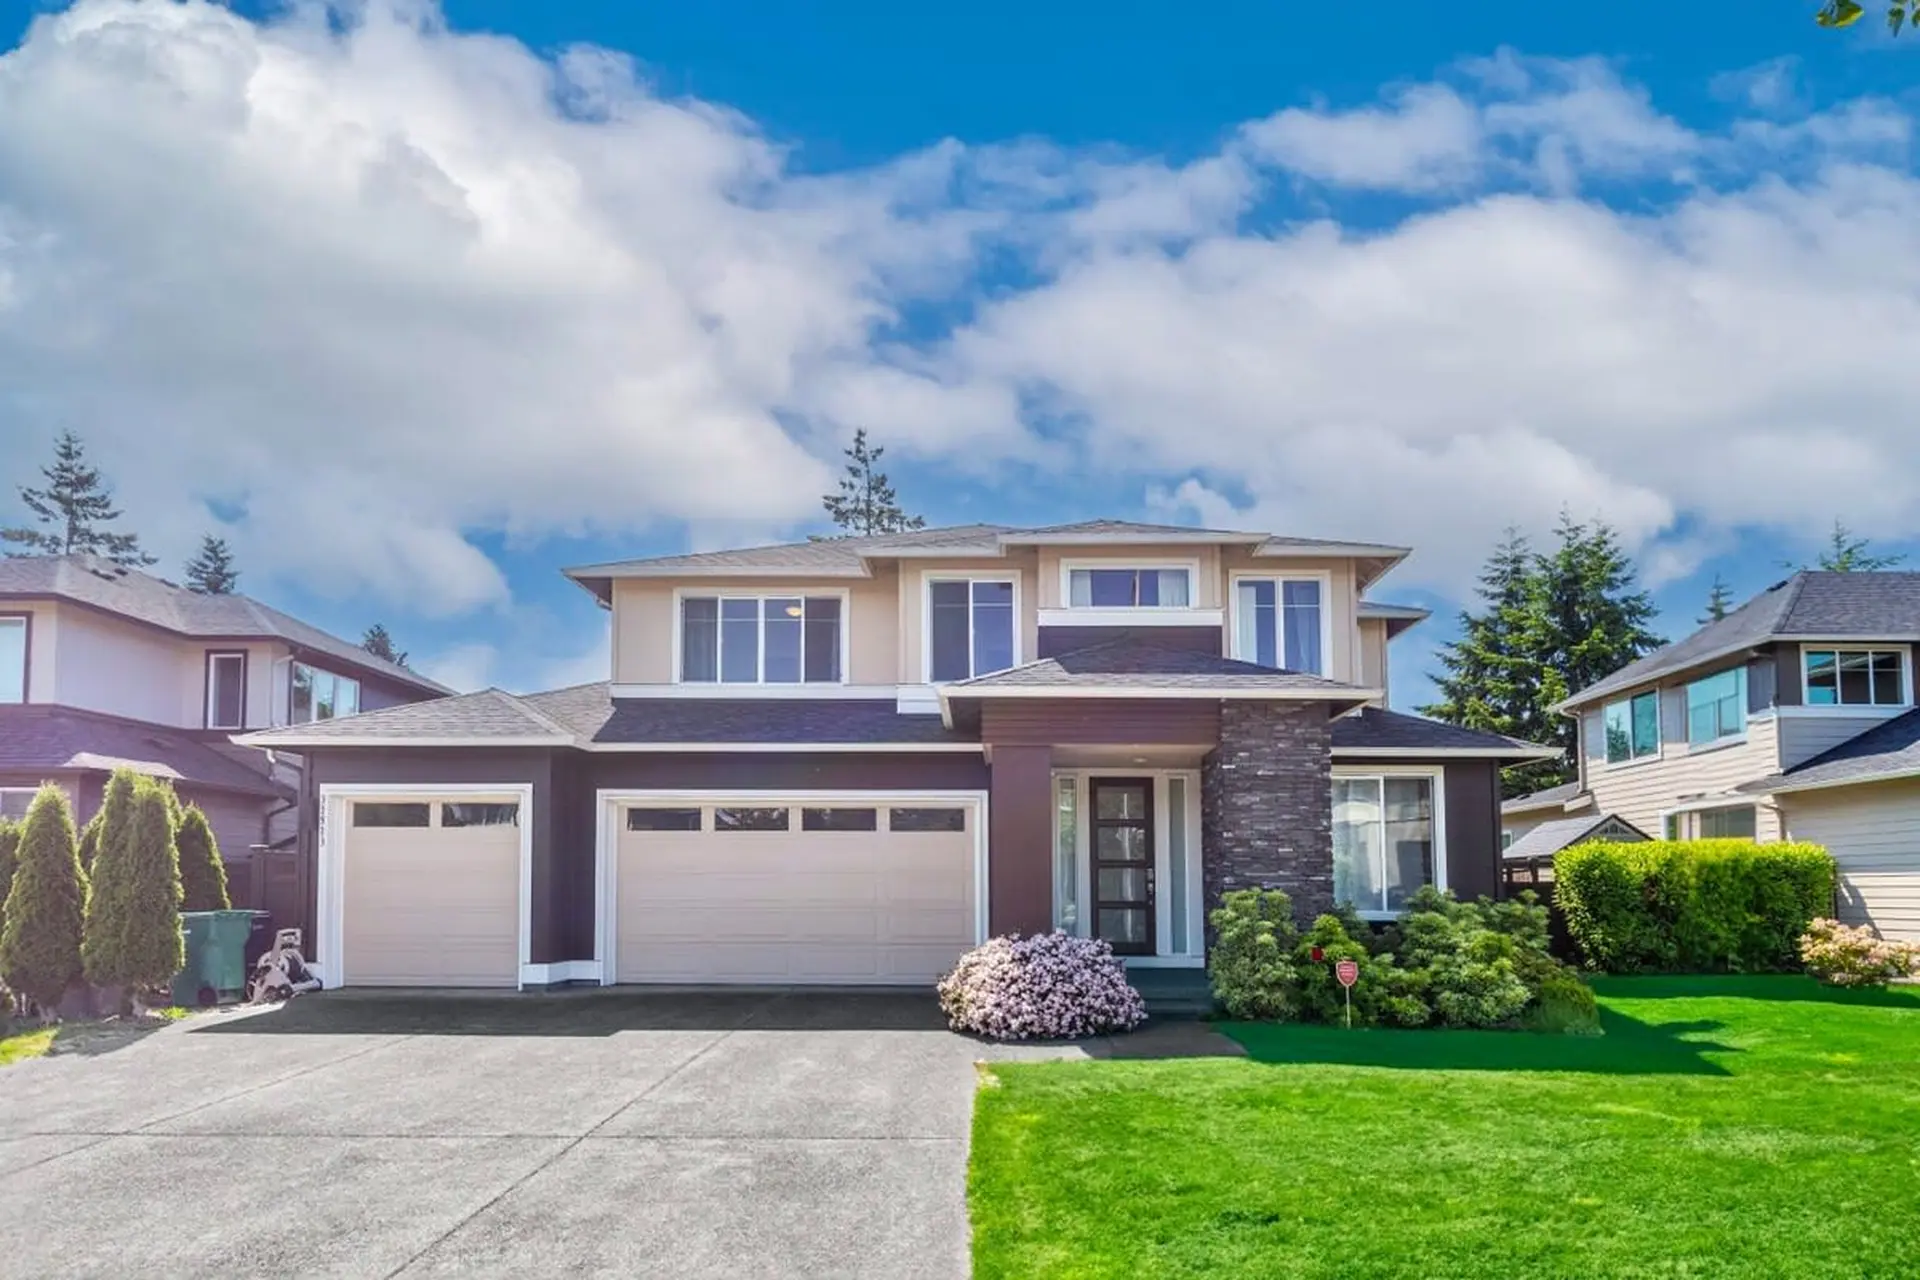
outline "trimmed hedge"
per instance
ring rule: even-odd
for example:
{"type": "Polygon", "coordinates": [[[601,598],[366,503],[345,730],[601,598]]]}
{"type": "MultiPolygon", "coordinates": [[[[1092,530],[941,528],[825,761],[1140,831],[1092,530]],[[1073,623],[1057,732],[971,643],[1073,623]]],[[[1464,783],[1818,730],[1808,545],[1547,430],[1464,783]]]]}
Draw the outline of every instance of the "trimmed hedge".
{"type": "Polygon", "coordinates": [[[1555,857],[1556,902],[1587,967],[1612,972],[1755,972],[1799,969],[1797,943],[1811,921],[1832,913],[1836,874],[1833,858],[1819,845],[1729,839],[1586,844],[1564,850],[1555,857]]]}

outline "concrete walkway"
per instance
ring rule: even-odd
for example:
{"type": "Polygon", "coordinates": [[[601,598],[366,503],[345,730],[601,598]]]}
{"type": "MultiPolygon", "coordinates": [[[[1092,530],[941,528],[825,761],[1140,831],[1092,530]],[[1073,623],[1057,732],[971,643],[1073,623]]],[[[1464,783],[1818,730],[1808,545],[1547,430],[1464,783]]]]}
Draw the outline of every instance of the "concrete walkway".
{"type": "Polygon", "coordinates": [[[1112,1054],[1114,1046],[1000,1048],[947,1033],[928,994],[581,992],[532,997],[323,994],[274,1010],[209,1014],[95,1055],[65,1054],[0,1070],[0,1255],[12,1275],[397,1276],[488,1275],[965,1277],[969,1268],[964,1171],[977,1060],[1112,1054]]]}

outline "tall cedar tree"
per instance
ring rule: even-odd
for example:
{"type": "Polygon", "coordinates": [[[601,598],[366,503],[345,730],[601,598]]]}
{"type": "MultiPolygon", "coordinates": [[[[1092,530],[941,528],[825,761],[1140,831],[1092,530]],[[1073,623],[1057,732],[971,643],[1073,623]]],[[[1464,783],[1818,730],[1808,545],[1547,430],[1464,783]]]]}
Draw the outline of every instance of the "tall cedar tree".
{"type": "Polygon", "coordinates": [[[105,789],[102,805],[95,819],[98,825],[90,873],[92,891],[88,906],[83,941],[83,954],[88,980],[97,985],[125,985],[129,980],[124,954],[135,876],[134,822],[138,793],[149,780],[125,768],[114,771],[105,789]]]}
{"type": "Polygon", "coordinates": [[[179,915],[182,889],[170,787],[119,770],[109,784],[106,805],[118,805],[125,816],[110,815],[103,826],[84,932],[83,953],[87,978],[95,984],[127,987],[128,994],[167,983],[184,963],[184,943],[179,915]]]}
{"type": "Polygon", "coordinates": [[[0,529],[0,540],[23,549],[9,555],[85,553],[104,557],[121,566],[144,567],[156,562],[139,547],[137,535],[110,531],[105,526],[121,517],[97,469],[87,463],[83,443],[72,432],[63,432],[56,442],[54,464],[41,469],[47,488],[19,487],[20,498],[44,529],[22,526],[0,529]]]}
{"type": "Polygon", "coordinates": [[[1842,521],[1836,519],[1826,548],[1819,556],[1815,567],[1821,570],[1835,572],[1873,572],[1891,569],[1903,563],[1907,557],[1900,554],[1876,554],[1870,551],[1870,540],[1855,535],[1842,521]]]}
{"type": "Polygon", "coordinates": [[[844,452],[849,461],[845,468],[846,474],[839,482],[839,492],[821,498],[826,512],[845,535],[862,536],[917,530],[926,527],[922,517],[905,513],[887,476],[876,468],[885,447],[868,445],[865,428],[857,429],[853,443],[844,452]]]}
{"type": "Polygon", "coordinates": [[[10,889],[17,865],[21,828],[19,824],[9,819],[0,818],[0,930],[4,930],[4,904],[10,889]]]}
{"type": "Polygon", "coordinates": [[[199,594],[216,595],[232,594],[238,589],[239,573],[226,539],[209,534],[204,536],[199,551],[185,566],[186,587],[199,594]]]}
{"type": "Polygon", "coordinates": [[[1734,605],[1731,593],[1722,576],[1716,573],[1710,588],[1710,592],[1703,615],[1696,622],[1703,626],[1724,619],[1733,609],[1734,605]]]}
{"type": "Polygon", "coordinates": [[[1446,673],[1433,678],[1442,696],[1440,702],[1419,708],[1422,714],[1466,727],[1533,741],[1545,741],[1553,730],[1537,696],[1540,672],[1534,653],[1537,560],[1526,537],[1511,527],[1483,568],[1476,591],[1482,606],[1479,612],[1465,611],[1460,615],[1461,638],[1444,646],[1439,656],[1446,673]]]}
{"type": "Polygon", "coordinates": [[[180,819],[176,835],[182,888],[182,911],[226,910],[231,907],[229,886],[215,836],[203,811],[196,805],[187,805],[180,819]]]}
{"type": "Polygon", "coordinates": [[[397,650],[390,634],[383,624],[376,623],[364,632],[361,648],[368,653],[402,667],[406,667],[409,654],[405,651],[397,650]]]}
{"type": "Polygon", "coordinates": [[[64,791],[49,783],[35,797],[20,833],[17,865],[4,906],[4,923],[0,925],[0,981],[49,1011],[57,1005],[68,988],[82,977],[82,930],[88,895],[87,879],[79,864],[73,817],[64,791]]]}
{"type": "Polygon", "coordinates": [[[97,850],[105,811],[103,806],[80,830],[78,851],[83,869],[90,874],[97,850]]]}

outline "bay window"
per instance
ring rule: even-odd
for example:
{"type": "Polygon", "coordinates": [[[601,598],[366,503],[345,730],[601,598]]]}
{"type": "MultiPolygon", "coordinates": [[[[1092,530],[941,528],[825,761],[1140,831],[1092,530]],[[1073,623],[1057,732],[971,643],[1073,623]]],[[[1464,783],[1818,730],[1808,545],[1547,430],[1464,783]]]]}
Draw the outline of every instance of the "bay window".
{"type": "Polygon", "coordinates": [[[1317,578],[1262,578],[1238,577],[1234,586],[1234,657],[1263,666],[1319,675],[1325,675],[1323,634],[1324,582],[1317,578]]]}
{"type": "Polygon", "coordinates": [[[27,616],[0,616],[0,704],[20,704],[26,701],[27,691],[28,645],[29,621],[27,616]]]}
{"type": "Polygon", "coordinates": [[[292,684],[290,702],[290,724],[301,724],[327,720],[358,714],[361,688],[356,680],[296,661],[292,666],[292,684]]]}
{"type": "Polygon", "coordinates": [[[928,678],[934,682],[962,680],[1010,668],[1016,664],[1015,588],[1012,579],[936,579],[928,581],[928,678]]]}
{"type": "Polygon", "coordinates": [[[1694,681],[1687,686],[1688,740],[1690,745],[1697,746],[1744,734],[1746,725],[1747,681],[1745,667],[1739,667],[1694,681]]]}
{"type": "Polygon", "coordinates": [[[1186,567],[1168,568],[1131,567],[1097,568],[1084,567],[1068,569],[1068,602],[1072,608],[1188,608],[1192,602],[1192,570],[1186,567]]]}
{"type": "Polygon", "coordinates": [[[1430,774],[1385,774],[1366,776],[1336,776],[1333,780],[1333,861],[1335,902],[1350,905],[1363,916],[1391,916],[1400,913],[1413,892],[1424,885],[1444,886],[1438,867],[1440,834],[1436,803],[1437,776],[1430,774]]]}
{"type": "Polygon", "coordinates": [[[838,597],[786,596],[692,596],[681,599],[681,640],[680,679],[687,683],[760,684],[839,683],[842,679],[842,600],[838,597]]]}
{"type": "Polygon", "coordinates": [[[1805,701],[1809,706],[1903,706],[1908,703],[1905,654],[1900,649],[1817,649],[1803,649],[1805,701]]]}
{"type": "Polygon", "coordinates": [[[1655,690],[1607,704],[1603,710],[1605,741],[1605,757],[1608,763],[1621,763],[1659,755],[1661,742],[1660,734],[1659,695],[1655,690]]]}

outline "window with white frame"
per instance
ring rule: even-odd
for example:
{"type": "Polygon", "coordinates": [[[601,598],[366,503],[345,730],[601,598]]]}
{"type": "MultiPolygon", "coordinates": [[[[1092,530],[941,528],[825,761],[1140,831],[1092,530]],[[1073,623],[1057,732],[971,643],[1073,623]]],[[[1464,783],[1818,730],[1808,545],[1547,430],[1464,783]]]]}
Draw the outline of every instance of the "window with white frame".
{"type": "Polygon", "coordinates": [[[1016,662],[1015,586],[1012,579],[932,579],[928,580],[928,679],[933,682],[962,680],[1013,667],[1016,662]]]}
{"type": "Polygon", "coordinates": [[[1189,608],[1193,602],[1193,571],[1189,566],[1172,567],[1075,567],[1068,570],[1068,603],[1072,608],[1189,608]]]}
{"type": "Polygon", "coordinates": [[[1736,805],[1677,812],[1667,815],[1663,825],[1665,837],[1670,840],[1755,839],[1757,835],[1757,808],[1752,805],[1736,805]]]}
{"type": "Polygon", "coordinates": [[[1398,914],[1414,891],[1423,886],[1439,884],[1437,861],[1440,836],[1435,805],[1436,778],[1430,774],[1334,777],[1333,782],[1334,899],[1350,906],[1364,916],[1398,914]]]}
{"type": "Polygon", "coordinates": [[[240,729],[245,727],[245,711],[248,656],[244,651],[231,652],[211,652],[207,653],[205,723],[208,729],[240,729]]]}
{"type": "Polygon", "coordinates": [[[0,820],[23,821],[37,793],[35,788],[0,788],[0,820]]]}
{"type": "Polygon", "coordinates": [[[681,644],[680,679],[686,683],[758,684],[838,683],[842,681],[842,600],[839,596],[684,596],[681,602],[681,644]]]}
{"type": "Polygon", "coordinates": [[[1745,667],[1738,667],[1691,682],[1687,687],[1688,741],[1690,745],[1698,746],[1746,733],[1747,676],[1745,667]]]}
{"type": "Polygon", "coordinates": [[[1319,675],[1325,674],[1323,632],[1325,602],[1322,580],[1315,578],[1264,578],[1238,577],[1234,582],[1235,658],[1260,665],[1319,675]]]}
{"type": "Polygon", "coordinates": [[[1653,690],[1629,698],[1606,704],[1603,710],[1606,760],[1610,763],[1621,763],[1659,755],[1661,741],[1660,734],[1659,694],[1653,690]]]}
{"type": "Polygon", "coordinates": [[[327,720],[358,714],[360,707],[360,683],[356,680],[296,661],[291,668],[290,724],[301,724],[327,720]]]}
{"type": "Polygon", "coordinates": [[[26,701],[29,620],[24,616],[0,616],[0,704],[20,704],[26,701]]]}
{"type": "Polygon", "coordinates": [[[1805,703],[1811,706],[1902,706],[1908,703],[1904,651],[1897,649],[1851,648],[1803,649],[1805,703]]]}

